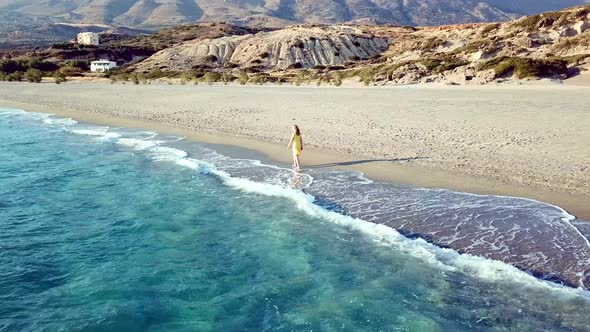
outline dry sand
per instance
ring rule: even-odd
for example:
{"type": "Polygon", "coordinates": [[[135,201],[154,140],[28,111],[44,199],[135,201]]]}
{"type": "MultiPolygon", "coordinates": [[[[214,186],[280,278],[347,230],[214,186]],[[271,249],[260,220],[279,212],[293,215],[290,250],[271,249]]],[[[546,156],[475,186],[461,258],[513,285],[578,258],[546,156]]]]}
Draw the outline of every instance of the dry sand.
{"type": "Polygon", "coordinates": [[[562,206],[579,217],[590,219],[590,88],[554,85],[548,86],[501,86],[467,87],[423,86],[375,88],[352,88],[273,86],[185,86],[154,85],[144,86],[84,83],[50,84],[0,83],[0,106],[13,106],[32,111],[50,112],[86,121],[115,125],[149,128],[179,134],[205,142],[236,145],[256,150],[277,162],[287,163],[289,158],[286,143],[292,124],[297,123],[302,127],[305,144],[303,163],[313,167],[344,167],[362,171],[372,178],[433,187],[441,187],[471,192],[529,197],[562,206]]]}

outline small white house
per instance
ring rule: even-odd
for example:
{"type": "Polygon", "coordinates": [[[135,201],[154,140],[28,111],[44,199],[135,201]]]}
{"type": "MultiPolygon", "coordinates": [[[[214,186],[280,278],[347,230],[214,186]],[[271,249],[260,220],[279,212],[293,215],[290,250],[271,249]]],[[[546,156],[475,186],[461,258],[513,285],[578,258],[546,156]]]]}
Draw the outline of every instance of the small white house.
{"type": "Polygon", "coordinates": [[[102,60],[92,61],[91,64],[90,68],[91,72],[104,72],[108,71],[117,67],[117,63],[116,62],[104,59],[100,59],[102,60]]]}
{"type": "Polygon", "coordinates": [[[77,43],[81,45],[90,45],[95,46],[99,45],[99,35],[98,33],[90,32],[82,32],[77,35],[77,43]]]}

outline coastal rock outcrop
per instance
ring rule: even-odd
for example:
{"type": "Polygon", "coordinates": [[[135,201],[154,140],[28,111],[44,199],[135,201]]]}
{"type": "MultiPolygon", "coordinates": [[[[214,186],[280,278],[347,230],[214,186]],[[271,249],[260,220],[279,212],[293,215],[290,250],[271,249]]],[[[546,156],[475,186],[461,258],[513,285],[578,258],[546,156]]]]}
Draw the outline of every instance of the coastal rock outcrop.
{"type": "Polygon", "coordinates": [[[370,58],[378,55],[388,49],[392,39],[368,34],[357,28],[345,26],[311,27],[298,26],[274,31],[241,36],[229,36],[213,39],[190,41],[159,52],[137,66],[138,71],[146,71],[152,68],[157,67],[163,70],[176,71],[185,71],[201,65],[223,66],[233,64],[242,67],[258,67],[284,69],[291,68],[310,68],[317,66],[341,65],[347,61],[353,61],[370,58]]]}

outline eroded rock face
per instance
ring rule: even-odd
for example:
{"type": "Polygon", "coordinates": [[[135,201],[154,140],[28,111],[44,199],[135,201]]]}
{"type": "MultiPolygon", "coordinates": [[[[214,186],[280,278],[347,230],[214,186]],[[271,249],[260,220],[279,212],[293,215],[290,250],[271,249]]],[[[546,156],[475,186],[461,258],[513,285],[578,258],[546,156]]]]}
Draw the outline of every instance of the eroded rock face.
{"type": "Polygon", "coordinates": [[[158,66],[161,70],[183,71],[190,70],[192,67],[205,64],[221,66],[230,63],[241,67],[258,66],[282,69],[293,67],[309,68],[320,65],[339,65],[347,61],[371,58],[380,54],[387,49],[391,41],[389,38],[372,36],[363,33],[358,29],[345,26],[332,26],[328,27],[295,27],[269,32],[263,32],[252,35],[238,36],[230,36],[214,39],[209,39],[198,41],[190,41],[157,53],[136,67],[140,71],[145,71],[158,66]]]}

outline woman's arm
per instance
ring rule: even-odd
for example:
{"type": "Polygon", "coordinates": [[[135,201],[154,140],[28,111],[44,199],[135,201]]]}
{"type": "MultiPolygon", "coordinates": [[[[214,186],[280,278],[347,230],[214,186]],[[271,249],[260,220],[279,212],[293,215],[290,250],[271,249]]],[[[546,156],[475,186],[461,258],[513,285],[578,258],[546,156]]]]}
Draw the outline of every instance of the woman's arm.
{"type": "Polygon", "coordinates": [[[300,137],[301,147],[301,151],[303,151],[303,145],[304,147],[302,136],[300,137]]]}
{"type": "Polygon", "coordinates": [[[287,148],[290,148],[292,144],[294,136],[295,135],[292,135],[289,141],[287,148]]]}

